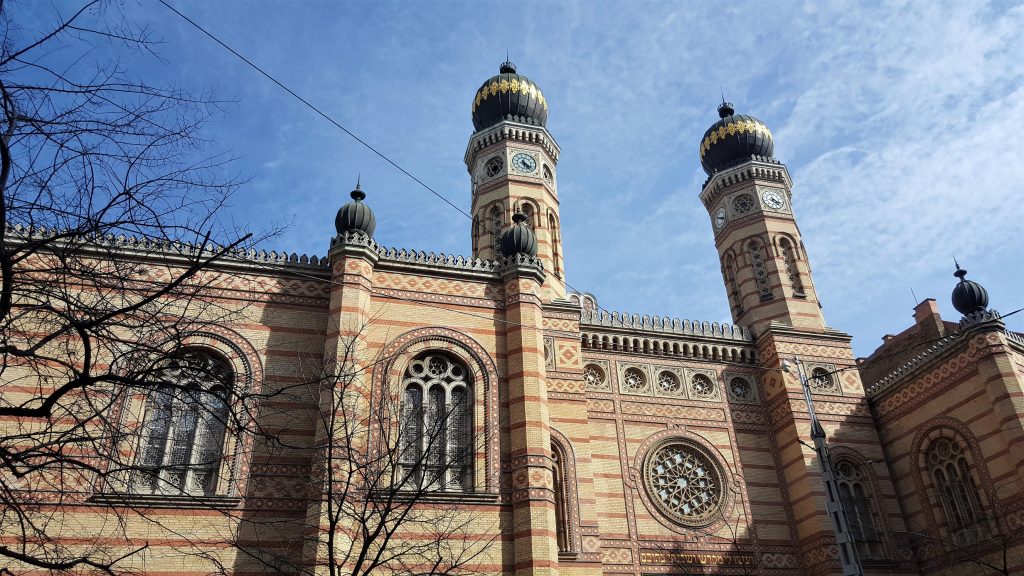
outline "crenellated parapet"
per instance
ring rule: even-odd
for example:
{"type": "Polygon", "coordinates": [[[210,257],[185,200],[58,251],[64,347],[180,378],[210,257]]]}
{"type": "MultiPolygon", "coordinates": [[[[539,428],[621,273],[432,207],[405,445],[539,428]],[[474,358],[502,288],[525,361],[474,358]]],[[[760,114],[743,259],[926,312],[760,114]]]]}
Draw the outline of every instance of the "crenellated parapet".
{"type": "Polygon", "coordinates": [[[733,324],[692,320],[615,312],[609,312],[601,310],[583,310],[581,314],[581,325],[589,325],[638,329],[648,331],[726,339],[753,342],[753,338],[748,329],[733,324]]]}
{"type": "MultiPolygon", "coordinates": [[[[83,252],[98,249],[120,252],[127,256],[160,255],[171,257],[193,257],[206,255],[211,256],[223,251],[226,247],[216,244],[205,244],[174,241],[121,234],[82,234],[64,229],[40,226],[35,227],[7,224],[6,237],[13,242],[51,241],[70,248],[72,239],[83,252]]],[[[226,265],[270,265],[303,269],[324,270],[329,269],[328,258],[311,255],[251,249],[236,248],[230,250],[219,260],[210,265],[215,268],[226,265]]]]}

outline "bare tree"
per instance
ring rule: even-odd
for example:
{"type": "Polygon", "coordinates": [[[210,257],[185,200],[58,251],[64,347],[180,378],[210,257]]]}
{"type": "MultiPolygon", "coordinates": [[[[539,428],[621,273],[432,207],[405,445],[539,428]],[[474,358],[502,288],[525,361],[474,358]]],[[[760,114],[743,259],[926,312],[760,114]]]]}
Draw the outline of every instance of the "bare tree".
{"type": "Polygon", "coordinates": [[[12,2],[0,2],[0,106],[3,112],[0,142],[0,482],[0,574],[42,569],[57,573],[86,569],[113,573],[146,546],[129,536],[128,519],[118,515],[87,527],[71,510],[96,493],[130,492],[143,482],[151,492],[197,493],[184,485],[216,482],[217,464],[190,450],[187,464],[140,453],[177,445],[178,439],[151,435],[125,417],[134,410],[147,412],[147,429],[165,430],[172,418],[192,417],[190,436],[231,434],[253,422],[249,400],[240,388],[195,385],[222,379],[220,363],[203,361],[187,348],[188,339],[200,326],[229,320],[239,309],[210,296],[212,285],[224,279],[216,264],[252,238],[241,230],[222,227],[216,215],[239,181],[223,177],[228,157],[203,155],[202,129],[222,105],[209,94],[195,95],[174,86],[154,86],[132,76],[118,59],[94,59],[109,49],[150,56],[153,44],[148,31],[123,19],[114,3],[90,0],[68,13],[53,9],[53,25],[40,33],[21,28],[12,2]]]}
{"type": "Polygon", "coordinates": [[[481,561],[498,535],[497,523],[472,513],[462,503],[472,488],[472,467],[479,442],[472,440],[471,391],[456,392],[434,403],[432,396],[447,375],[449,384],[460,385],[461,369],[456,360],[441,353],[414,359],[409,370],[422,376],[398,382],[370,378],[396,359],[379,354],[368,356],[362,341],[369,329],[366,324],[341,340],[336,352],[321,363],[310,362],[309,374],[295,390],[304,387],[317,404],[317,440],[302,560],[296,567],[294,558],[276,558],[261,546],[242,547],[263,563],[284,571],[335,576],[377,574],[414,575],[423,574],[452,575],[475,574],[475,564],[481,561]],[[418,380],[421,386],[412,393],[409,380],[418,380]]]}

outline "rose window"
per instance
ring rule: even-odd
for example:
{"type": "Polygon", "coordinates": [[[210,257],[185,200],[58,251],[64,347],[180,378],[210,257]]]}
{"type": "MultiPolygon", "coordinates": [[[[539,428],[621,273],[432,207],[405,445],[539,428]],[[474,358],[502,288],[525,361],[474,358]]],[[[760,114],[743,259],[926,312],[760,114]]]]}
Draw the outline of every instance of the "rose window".
{"type": "Polygon", "coordinates": [[[733,205],[734,211],[739,214],[744,214],[751,211],[755,207],[756,203],[753,197],[748,194],[743,194],[735,198],[733,205]]]}
{"type": "Polygon", "coordinates": [[[602,369],[596,365],[592,364],[589,364],[585,366],[583,373],[586,386],[589,388],[600,388],[604,385],[605,379],[605,375],[602,369]]]}
{"type": "Polygon", "coordinates": [[[731,380],[729,388],[731,395],[738,399],[748,399],[751,397],[752,391],[750,383],[744,379],[736,377],[731,380]]]}
{"type": "Polygon", "coordinates": [[[714,385],[709,377],[703,374],[697,374],[693,376],[691,383],[691,390],[694,395],[698,397],[711,397],[714,393],[714,385]]]}
{"type": "Polygon", "coordinates": [[[680,441],[670,441],[653,450],[647,458],[645,469],[648,493],[657,508],[674,521],[689,526],[704,526],[721,517],[725,496],[723,488],[723,474],[710,457],[694,446],[680,441]]]}
{"type": "Polygon", "coordinates": [[[678,377],[670,371],[664,371],[659,374],[658,381],[659,387],[662,392],[671,393],[678,393],[681,389],[681,385],[678,377]]]}
{"type": "Polygon", "coordinates": [[[635,368],[629,368],[624,372],[623,379],[624,384],[627,389],[633,391],[638,391],[643,390],[646,386],[646,380],[642,372],[635,368]]]}

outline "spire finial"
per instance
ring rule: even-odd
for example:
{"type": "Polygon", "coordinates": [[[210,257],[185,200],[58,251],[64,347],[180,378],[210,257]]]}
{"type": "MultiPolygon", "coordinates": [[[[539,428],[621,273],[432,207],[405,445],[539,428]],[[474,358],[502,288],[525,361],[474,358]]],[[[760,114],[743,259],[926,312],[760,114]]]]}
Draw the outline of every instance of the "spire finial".
{"type": "Polygon", "coordinates": [[[965,282],[966,270],[962,269],[954,255],[954,262],[956,269],[953,275],[961,280],[959,282],[965,282]]]}
{"type": "Polygon", "coordinates": [[[361,189],[361,174],[357,174],[357,183],[355,189],[351,191],[350,196],[355,202],[360,202],[366,198],[365,193],[361,189]]]}
{"type": "Polygon", "coordinates": [[[724,97],[724,87],[723,89],[721,85],[720,87],[720,90],[722,102],[722,104],[726,104],[726,101],[724,97]]]}

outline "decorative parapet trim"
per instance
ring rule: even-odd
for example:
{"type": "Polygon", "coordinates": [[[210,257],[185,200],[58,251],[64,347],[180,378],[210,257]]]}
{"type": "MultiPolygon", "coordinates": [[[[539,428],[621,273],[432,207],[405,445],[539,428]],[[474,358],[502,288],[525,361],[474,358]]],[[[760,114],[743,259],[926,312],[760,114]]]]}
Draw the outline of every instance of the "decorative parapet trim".
{"type": "Polygon", "coordinates": [[[930,364],[940,355],[946,353],[953,344],[966,340],[971,333],[977,333],[977,328],[986,323],[992,323],[992,330],[999,331],[1006,335],[1008,340],[1024,345],[1024,336],[1005,329],[998,312],[994,310],[971,313],[960,320],[961,331],[944,337],[933,344],[924,351],[916,355],[876,382],[865,388],[867,396],[872,399],[895,387],[896,384],[930,364]]]}
{"type": "Polygon", "coordinates": [[[405,263],[420,264],[430,266],[485,272],[498,272],[501,268],[501,262],[479,259],[472,259],[460,256],[429,252],[380,247],[377,250],[382,260],[405,263]]]}
{"type": "Polygon", "coordinates": [[[974,327],[987,322],[999,321],[1001,325],[1001,316],[997,310],[979,310],[963,316],[959,323],[961,330],[963,330],[974,327]]]}
{"type": "Polygon", "coordinates": [[[473,158],[477,151],[505,140],[510,140],[537,145],[544,149],[556,163],[560,153],[560,149],[554,139],[545,127],[519,123],[505,120],[490,128],[475,134],[471,137],[464,156],[464,160],[467,166],[471,166],[473,158]]]}
{"type": "Polygon", "coordinates": [[[598,310],[593,311],[581,310],[581,326],[600,326],[630,329],[637,329],[645,331],[733,340],[747,342],[753,342],[753,337],[747,328],[731,324],[673,318],[602,311],[598,310]]]}
{"type": "Polygon", "coordinates": [[[887,375],[876,382],[866,387],[866,396],[873,398],[881,395],[909,375],[916,372],[922,367],[931,363],[930,361],[947,351],[951,345],[962,340],[963,333],[956,333],[940,339],[926,349],[898,367],[887,375]]]}
{"type": "MultiPolygon", "coordinates": [[[[45,240],[64,241],[65,237],[84,240],[88,243],[81,246],[84,251],[91,247],[111,249],[121,252],[128,256],[152,255],[154,253],[171,257],[192,257],[204,254],[212,255],[223,249],[223,246],[212,244],[201,245],[187,242],[167,241],[121,234],[117,235],[111,234],[70,234],[68,230],[44,227],[28,227],[20,224],[12,225],[8,224],[5,228],[6,237],[15,242],[26,242],[45,240]]],[[[239,248],[231,251],[222,259],[211,266],[216,267],[226,265],[259,265],[263,264],[304,269],[325,270],[329,269],[328,258],[308,255],[289,254],[281,252],[239,248]]]]}
{"type": "Polygon", "coordinates": [[[791,188],[792,183],[786,166],[774,158],[758,156],[755,155],[737,162],[735,166],[715,173],[709,176],[704,183],[700,197],[706,208],[710,208],[716,203],[721,194],[725,189],[742,182],[753,180],[774,181],[784,186],[787,190],[791,188]]]}
{"type": "Polygon", "coordinates": [[[525,275],[534,276],[538,283],[543,283],[545,276],[543,264],[539,258],[525,253],[520,253],[505,257],[500,260],[502,276],[505,277],[521,275],[525,275]]]}

